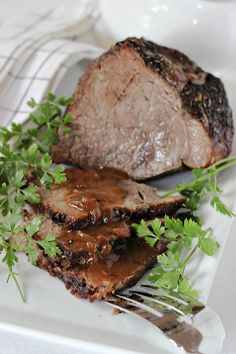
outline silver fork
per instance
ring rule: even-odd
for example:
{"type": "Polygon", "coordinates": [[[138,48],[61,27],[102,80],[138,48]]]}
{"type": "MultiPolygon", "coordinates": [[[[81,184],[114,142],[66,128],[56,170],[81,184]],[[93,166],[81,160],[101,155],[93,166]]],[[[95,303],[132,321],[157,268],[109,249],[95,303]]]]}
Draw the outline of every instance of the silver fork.
{"type": "MultiPolygon", "coordinates": [[[[163,291],[157,290],[151,285],[144,284],[129,290],[124,293],[117,294],[107,301],[109,304],[120,311],[133,314],[140,316],[153,325],[157,327],[173,342],[179,347],[185,350],[187,353],[202,354],[214,353],[214,351],[205,350],[204,352],[199,349],[203,339],[202,335],[195,325],[196,316],[202,312],[206,311],[206,306],[200,305],[190,310],[189,304],[185,301],[173,295],[163,291]]],[[[210,336],[214,342],[215,341],[214,335],[210,336]]],[[[208,342],[208,349],[210,346],[208,342]]]]}

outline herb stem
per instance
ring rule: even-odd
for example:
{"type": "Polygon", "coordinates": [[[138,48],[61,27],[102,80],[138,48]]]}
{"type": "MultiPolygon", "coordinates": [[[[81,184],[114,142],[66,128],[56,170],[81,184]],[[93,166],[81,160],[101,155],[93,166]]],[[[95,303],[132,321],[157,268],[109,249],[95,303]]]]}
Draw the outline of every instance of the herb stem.
{"type": "Polygon", "coordinates": [[[229,168],[230,167],[234,166],[236,163],[236,158],[233,158],[235,159],[231,159],[233,160],[223,165],[216,170],[219,172],[223,171],[229,168]]]}
{"type": "Polygon", "coordinates": [[[16,276],[12,268],[8,267],[9,271],[9,275],[7,279],[7,283],[9,281],[10,277],[12,277],[15,283],[19,293],[23,302],[26,302],[26,299],[24,294],[20,286],[16,276]]]}
{"type": "Polygon", "coordinates": [[[236,158],[234,154],[233,156],[229,156],[223,159],[217,161],[210,167],[216,167],[220,165],[222,165],[228,162],[235,161],[236,161],[236,158]]]}
{"type": "MultiPolygon", "coordinates": [[[[234,156],[230,156],[232,157],[226,158],[217,162],[208,168],[212,168],[217,167],[217,173],[221,172],[235,165],[236,165],[236,157],[234,156]]],[[[193,186],[196,182],[202,182],[208,179],[210,175],[206,174],[196,178],[189,182],[189,187],[193,186]]],[[[176,188],[173,189],[165,193],[161,196],[161,198],[165,198],[170,196],[178,192],[178,190],[181,194],[181,187],[179,190],[176,188]]]]}
{"type": "Polygon", "coordinates": [[[197,249],[199,245],[199,242],[197,242],[193,249],[192,249],[183,262],[182,270],[182,274],[184,273],[186,266],[193,255],[197,249]]]}

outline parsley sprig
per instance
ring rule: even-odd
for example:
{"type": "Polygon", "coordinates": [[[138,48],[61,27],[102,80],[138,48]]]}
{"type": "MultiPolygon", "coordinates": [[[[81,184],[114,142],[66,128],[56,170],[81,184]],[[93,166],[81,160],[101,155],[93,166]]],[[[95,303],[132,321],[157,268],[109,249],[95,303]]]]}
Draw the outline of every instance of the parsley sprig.
{"type": "Polygon", "coordinates": [[[184,182],[177,184],[175,188],[162,195],[162,199],[163,198],[170,196],[176,193],[179,193],[187,198],[184,206],[192,212],[196,211],[204,198],[210,197],[210,203],[213,208],[218,212],[225,215],[231,217],[235,215],[223,201],[221,200],[220,195],[223,191],[219,188],[218,183],[218,174],[223,171],[235,165],[236,165],[236,156],[230,156],[226,158],[218,161],[212,165],[207,168],[203,168],[193,169],[192,173],[194,177],[192,181],[184,182]]]}
{"type": "Polygon", "coordinates": [[[24,296],[17,279],[17,275],[14,269],[14,265],[18,262],[17,251],[24,251],[28,256],[28,260],[35,265],[41,248],[49,257],[62,253],[55,242],[55,235],[49,234],[42,240],[35,240],[34,235],[38,232],[42,219],[37,217],[25,224],[22,221],[22,213],[26,203],[36,204],[40,202],[40,196],[38,192],[38,187],[50,188],[53,183],[61,184],[67,180],[62,166],[53,167],[50,152],[51,146],[56,143],[58,138],[57,132],[59,128],[65,133],[69,133],[71,128],[67,127],[71,120],[71,113],[64,114],[64,110],[71,102],[72,98],[62,97],[58,100],[54,94],[49,93],[47,97],[42,103],[37,103],[33,98],[27,103],[33,110],[29,117],[27,126],[23,124],[12,123],[10,128],[0,127],[0,210],[2,217],[0,221],[0,254],[4,255],[1,261],[7,265],[9,272],[7,283],[11,277],[16,284],[22,298],[24,301],[24,296]],[[27,184],[27,179],[37,180],[37,185],[33,182],[27,184]]]}
{"type": "Polygon", "coordinates": [[[193,169],[192,172],[194,178],[190,181],[177,184],[175,188],[160,196],[163,198],[179,193],[186,197],[184,212],[178,212],[175,218],[169,218],[167,215],[162,222],[158,219],[153,220],[150,227],[143,219],[140,224],[133,224],[134,229],[136,230],[137,236],[144,238],[149,245],[154,246],[160,240],[164,240],[167,245],[167,252],[156,257],[158,262],[156,268],[148,275],[148,280],[153,283],[156,287],[173,292],[184,299],[189,301],[193,304],[197,302],[198,292],[192,286],[186,274],[186,266],[197,251],[200,250],[208,256],[212,256],[220,246],[211,236],[212,230],[208,229],[204,230],[201,225],[201,221],[195,214],[204,198],[209,197],[211,206],[218,212],[224,215],[231,217],[236,216],[221,199],[219,195],[223,192],[218,185],[218,174],[236,164],[236,156],[229,156],[204,169],[193,169]]]}
{"type": "Polygon", "coordinates": [[[151,226],[147,225],[146,221],[142,220],[140,224],[134,224],[132,225],[135,230],[138,237],[144,238],[147,243],[152,246],[155,246],[158,241],[163,240],[167,243],[167,252],[158,256],[157,258],[158,264],[149,274],[147,279],[157,287],[177,294],[177,295],[191,303],[197,303],[198,292],[192,286],[186,274],[186,267],[190,260],[199,248],[204,253],[210,256],[212,256],[220,245],[211,237],[212,229],[204,229],[195,221],[187,218],[183,221],[178,218],[171,218],[166,215],[162,222],[157,218],[152,221],[151,226]]]}

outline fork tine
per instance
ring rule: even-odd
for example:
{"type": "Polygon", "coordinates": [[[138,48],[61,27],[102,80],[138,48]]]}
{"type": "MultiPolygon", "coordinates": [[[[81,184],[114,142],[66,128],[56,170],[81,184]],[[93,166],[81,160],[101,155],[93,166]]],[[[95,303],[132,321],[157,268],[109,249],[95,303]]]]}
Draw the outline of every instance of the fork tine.
{"type": "Polygon", "coordinates": [[[132,298],[132,294],[131,296],[125,296],[120,294],[116,294],[117,297],[121,299],[126,301],[128,305],[134,306],[139,309],[141,309],[160,318],[160,317],[164,316],[162,315],[164,314],[154,308],[151,307],[143,303],[132,298]]]}
{"type": "Polygon", "coordinates": [[[177,298],[177,297],[166,292],[162,290],[157,290],[154,286],[146,284],[142,284],[141,287],[146,289],[147,290],[151,291],[151,294],[166,297],[174,301],[175,301],[180,304],[187,306],[188,304],[189,303],[183,300],[184,299],[177,298]]]}
{"type": "Polygon", "coordinates": [[[160,300],[155,297],[152,296],[152,294],[150,294],[138,291],[133,291],[131,290],[130,292],[135,295],[139,297],[140,299],[148,301],[152,303],[160,305],[164,307],[165,309],[163,312],[162,310],[162,314],[165,314],[166,312],[166,309],[171,311],[173,311],[177,313],[182,316],[186,315],[185,314],[183,311],[172,305],[164,302],[160,300]]]}
{"type": "Polygon", "coordinates": [[[116,296],[117,297],[113,297],[108,300],[107,301],[108,304],[117,309],[123,312],[130,314],[136,314],[140,316],[153,324],[159,319],[160,319],[160,316],[158,316],[147,310],[140,307],[141,303],[138,303],[138,307],[132,303],[132,304],[125,299],[127,298],[121,300],[116,296]]]}
{"type": "Polygon", "coordinates": [[[122,303],[122,305],[120,304],[120,300],[118,298],[114,297],[111,298],[106,301],[108,305],[112,306],[112,307],[117,309],[121,311],[122,312],[128,313],[129,314],[133,314],[133,311],[129,310],[128,306],[129,307],[130,305],[125,304],[127,303],[122,303]]]}

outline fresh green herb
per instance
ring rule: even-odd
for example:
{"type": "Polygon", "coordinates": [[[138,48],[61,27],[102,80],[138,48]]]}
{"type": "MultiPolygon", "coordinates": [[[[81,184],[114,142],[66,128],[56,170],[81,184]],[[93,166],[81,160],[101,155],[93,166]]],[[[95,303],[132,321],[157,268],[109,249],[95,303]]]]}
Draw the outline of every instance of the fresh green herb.
{"type": "Polygon", "coordinates": [[[166,215],[162,223],[159,219],[154,219],[149,227],[143,219],[140,224],[134,224],[132,225],[136,232],[138,237],[144,238],[147,243],[154,247],[159,240],[163,240],[167,245],[167,252],[157,257],[158,263],[157,267],[152,270],[147,279],[152,283],[154,283],[157,288],[167,290],[177,294],[184,299],[193,303],[197,303],[197,298],[198,292],[192,288],[191,284],[186,275],[185,271],[188,263],[198,249],[210,256],[213,255],[220,245],[211,237],[211,229],[204,230],[197,222],[191,219],[186,219],[183,221],[179,219],[171,218],[166,215]]]}
{"type": "Polygon", "coordinates": [[[133,228],[136,230],[137,236],[144,238],[149,245],[155,246],[158,241],[163,240],[167,245],[167,252],[158,256],[158,266],[148,275],[148,280],[157,287],[177,294],[184,299],[192,303],[197,303],[198,292],[192,286],[186,275],[186,266],[197,250],[200,250],[208,256],[212,256],[220,245],[211,237],[212,229],[203,230],[199,219],[194,212],[198,210],[200,204],[204,198],[210,197],[210,204],[218,212],[231,217],[236,215],[224,204],[220,197],[222,191],[218,185],[217,177],[220,172],[236,165],[236,156],[231,156],[217,162],[208,168],[192,170],[194,179],[189,182],[183,182],[179,184],[172,190],[161,196],[164,198],[179,193],[187,198],[183,206],[188,210],[177,214],[178,218],[169,218],[167,215],[162,222],[156,218],[149,227],[143,219],[140,224],[133,224],[133,228]]]}
{"type": "Polygon", "coordinates": [[[33,264],[35,264],[41,248],[50,257],[54,256],[61,253],[55,242],[55,236],[51,234],[46,236],[44,240],[38,241],[34,240],[34,235],[39,229],[40,224],[42,220],[39,218],[35,218],[25,226],[21,221],[23,209],[26,203],[36,204],[40,202],[40,196],[38,192],[39,187],[50,188],[53,183],[64,183],[66,179],[64,168],[60,166],[53,167],[51,158],[49,154],[52,145],[56,143],[58,138],[57,130],[59,129],[66,133],[70,132],[68,125],[71,121],[71,117],[70,113],[63,115],[65,109],[71,102],[72,98],[61,97],[57,100],[55,94],[49,93],[45,101],[38,103],[32,98],[27,104],[34,110],[29,116],[29,120],[28,129],[25,125],[13,123],[10,128],[0,127],[0,211],[2,215],[0,222],[0,252],[3,256],[2,261],[8,266],[9,274],[7,281],[11,278],[14,280],[23,300],[24,296],[17,279],[17,275],[14,271],[14,265],[18,262],[17,251],[24,251],[28,256],[28,260],[33,264]],[[33,182],[27,183],[27,179],[33,182]],[[36,179],[38,184],[33,183],[36,179]]]}
{"type": "Polygon", "coordinates": [[[175,188],[162,195],[162,199],[163,198],[170,196],[176,193],[179,193],[187,198],[185,204],[186,208],[193,212],[197,210],[200,204],[205,197],[209,196],[211,199],[210,203],[213,208],[218,212],[231,217],[236,215],[224,204],[225,203],[221,200],[220,195],[222,192],[218,185],[217,177],[219,173],[235,165],[236,165],[236,156],[230,156],[215,163],[208,168],[200,169],[193,169],[192,172],[194,179],[189,182],[184,182],[177,184],[175,188]]]}
{"type": "Polygon", "coordinates": [[[51,233],[50,233],[42,240],[37,242],[43,249],[47,256],[48,255],[49,257],[53,257],[57,255],[61,255],[61,251],[59,247],[56,245],[55,240],[55,235],[51,233]]]}
{"type": "Polygon", "coordinates": [[[135,230],[138,236],[139,237],[143,237],[148,244],[152,246],[156,245],[155,244],[165,232],[165,229],[161,224],[160,220],[156,218],[152,221],[151,228],[150,228],[144,220],[141,220],[140,224],[132,224],[132,226],[135,230]]]}

